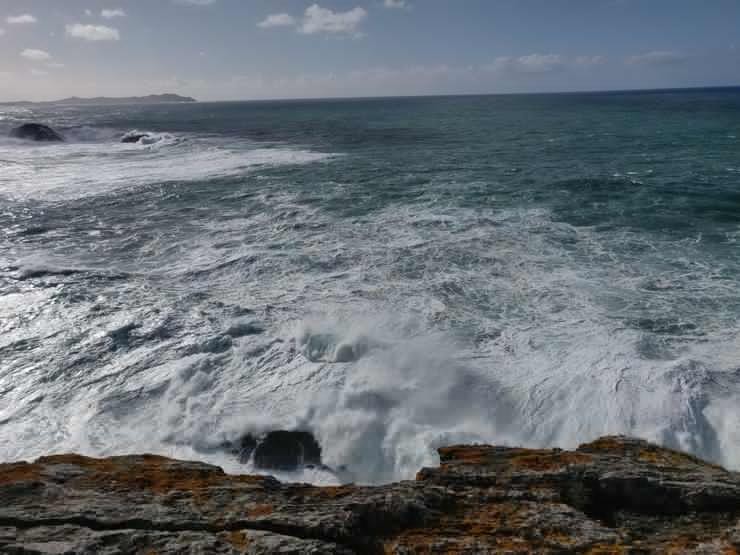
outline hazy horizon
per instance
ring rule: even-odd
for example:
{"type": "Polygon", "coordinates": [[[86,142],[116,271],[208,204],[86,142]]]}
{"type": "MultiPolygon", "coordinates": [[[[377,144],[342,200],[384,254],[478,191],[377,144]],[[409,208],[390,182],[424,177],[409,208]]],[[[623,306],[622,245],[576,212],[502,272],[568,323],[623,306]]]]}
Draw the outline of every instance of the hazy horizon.
{"type": "MultiPolygon", "coordinates": [[[[283,97],[244,99],[237,98],[214,100],[202,100],[184,95],[177,95],[182,97],[191,98],[199,103],[258,103],[302,101],[381,100],[398,98],[399,99],[462,97],[553,95],[569,95],[630,94],[672,92],[705,91],[709,92],[714,91],[720,92],[724,90],[740,89],[740,85],[731,84],[725,85],[686,87],[611,89],[578,90],[568,91],[512,92],[499,93],[495,92],[485,93],[439,93],[396,95],[350,96],[283,97]]],[[[165,91],[161,93],[153,92],[149,94],[120,97],[99,96],[95,97],[76,96],[40,101],[32,101],[25,99],[19,99],[8,101],[0,100],[0,104],[16,104],[20,103],[53,104],[57,102],[77,99],[86,101],[99,99],[112,100],[124,100],[132,98],[140,99],[150,97],[177,94],[165,91]]]]}
{"type": "Polygon", "coordinates": [[[732,86],[740,84],[740,52],[736,22],[740,17],[740,4],[731,0],[718,0],[708,6],[689,1],[578,0],[568,3],[539,0],[470,1],[462,5],[445,0],[372,0],[340,1],[255,0],[248,3],[231,0],[161,0],[145,4],[133,0],[97,1],[7,0],[0,13],[0,101],[47,101],[70,97],[129,97],[169,92],[208,101],[579,92],[732,86]]]}

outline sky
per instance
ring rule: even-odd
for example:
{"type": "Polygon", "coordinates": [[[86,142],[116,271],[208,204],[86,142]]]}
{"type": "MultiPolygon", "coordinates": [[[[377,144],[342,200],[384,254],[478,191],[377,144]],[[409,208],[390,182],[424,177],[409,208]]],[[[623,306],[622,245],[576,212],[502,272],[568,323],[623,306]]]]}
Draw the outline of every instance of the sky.
{"type": "Polygon", "coordinates": [[[57,99],[69,96],[127,96],[172,92],[207,100],[539,92],[740,85],[740,0],[0,0],[0,101],[57,99]]]}

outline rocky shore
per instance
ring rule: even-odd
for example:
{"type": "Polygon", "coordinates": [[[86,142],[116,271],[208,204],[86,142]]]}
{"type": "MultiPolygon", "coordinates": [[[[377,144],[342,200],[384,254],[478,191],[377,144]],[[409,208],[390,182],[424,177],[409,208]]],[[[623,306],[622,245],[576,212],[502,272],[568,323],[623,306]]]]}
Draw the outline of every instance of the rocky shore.
{"type": "Polygon", "coordinates": [[[415,480],[375,487],[355,486],[322,487],[281,483],[271,477],[226,475],[218,467],[148,455],[95,459],[74,455],[43,457],[34,463],[0,464],[0,553],[73,553],[96,554],[141,553],[338,553],[736,553],[740,546],[740,475],[690,456],[634,439],[608,436],[570,451],[481,446],[457,446],[440,449],[440,467],[421,469],[415,480]]]}

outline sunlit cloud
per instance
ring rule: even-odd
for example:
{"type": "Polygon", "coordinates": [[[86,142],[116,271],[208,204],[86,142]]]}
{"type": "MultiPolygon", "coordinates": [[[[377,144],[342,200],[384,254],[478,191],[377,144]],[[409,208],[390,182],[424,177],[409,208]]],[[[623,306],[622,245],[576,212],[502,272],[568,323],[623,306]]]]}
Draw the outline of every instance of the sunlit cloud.
{"type": "Polygon", "coordinates": [[[270,14],[262,21],[258,23],[258,27],[263,28],[283,27],[287,26],[291,26],[295,25],[296,21],[294,17],[286,13],[270,14]]]}
{"type": "Polygon", "coordinates": [[[356,7],[350,10],[343,12],[337,12],[322,7],[317,4],[314,4],[306,9],[300,31],[305,34],[329,33],[338,34],[347,34],[358,35],[358,25],[367,17],[367,11],[361,7],[356,7]]]}
{"type": "Polygon", "coordinates": [[[8,16],[5,21],[9,24],[17,25],[20,24],[32,24],[37,22],[36,17],[30,14],[21,14],[23,15],[12,16],[8,16]]]}
{"type": "Polygon", "coordinates": [[[564,67],[565,61],[561,55],[555,54],[535,54],[537,53],[518,57],[501,56],[495,59],[493,63],[487,68],[494,71],[507,71],[525,73],[539,73],[552,71],[564,67]]]}
{"type": "Polygon", "coordinates": [[[685,61],[686,57],[678,52],[670,51],[653,51],[631,57],[627,59],[627,65],[672,65],[679,64],[685,61]]]}
{"type": "Polygon", "coordinates": [[[21,57],[31,61],[45,61],[51,59],[51,55],[47,52],[43,50],[37,49],[26,49],[21,52],[21,57]]]}
{"type": "Polygon", "coordinates": [[[117,29],[101,25],[82,24],[81,23],[71,24],[66,26],[66,32],[67,36],[89,41],[117,41],[121,38],[117,29]]]}
{"type": "Polygon", "coordinates": [[[103,9],[101,12],[101,16],[106,19],[111,19],[119,17],[125,17],[126,15],[125,10],[118,8],[114,9],[103,9]]]}
{"type": "Polygon", "coordinates": [[[206,6],[210,5],[215,4],[217,0],[173,0],[175,4],[185,5],[200,6],[206,6]]]}

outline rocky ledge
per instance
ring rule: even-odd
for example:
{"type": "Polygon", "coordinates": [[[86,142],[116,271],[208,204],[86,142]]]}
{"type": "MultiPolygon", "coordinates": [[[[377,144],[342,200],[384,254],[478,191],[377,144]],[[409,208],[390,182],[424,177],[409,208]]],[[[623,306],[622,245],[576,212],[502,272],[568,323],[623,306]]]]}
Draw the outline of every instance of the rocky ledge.
{"type": "Polygon", "coordinates": [[[354,486],[322,487],[281,483],[271,477],[226,475],[217,467],[147,455],[95,459],[72,455],[45,457],[35,462],[0,465],[0,552],[5,553],[400,553],[736,553],[740,546],[740,475],[688,455],[624,437],[605,437],[572,451],[523,449],[491,446],[457,446],[440,449],[440,467],[422,469],[413,481],[374,487],[354,486]]]}

